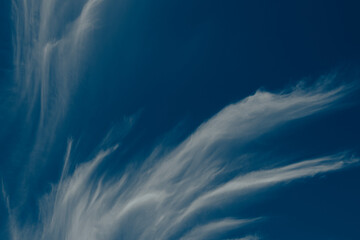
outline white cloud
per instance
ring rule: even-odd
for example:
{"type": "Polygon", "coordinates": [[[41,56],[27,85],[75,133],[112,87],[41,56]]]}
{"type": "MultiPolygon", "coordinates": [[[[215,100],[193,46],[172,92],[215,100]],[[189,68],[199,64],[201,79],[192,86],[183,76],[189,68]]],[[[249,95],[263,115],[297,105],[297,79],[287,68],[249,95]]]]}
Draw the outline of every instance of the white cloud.
{"type": "MultiPolygon", "coordinates": [[[[209,223],[205,225],[201,225],[200,227],[196,227],[188,233],[183,237],[181,239],[195,240],[208,239],[216,239],[220,236],[217,235],[223,232],[237,228],[256,221],[260,219],[230,219],[226,218],[221,220],[214,222],[209,223]]],[[[244,239],[250,239],[252,238],[248,237],[244,239]]]]}
{"type": "MultiPolygon", "coordinates": [[[[230,178],[226,174],[232,170],[226,163],[230,161],[238,168],[263,156],[260,148],[258,153],[250,156],[240,148],[262,135],[292,120],[299,119],[329,109],[351,90],[351,86],[342,86],[332,89],[324,82],[312,88],[304,88],[298,86],[288,91],[274,94],[264,91],[258,91],[253,95],[239,102],[228,106],[203,124],[190,136],[169,153],[160,156],[156,151],[138,168],[129,168],[118,178],[106,176],[98,177],[98,170],[105,158],[111,158],[118,145],[108,146],[87,162],[78,166],[73,172],[69,171],[73,154],[73,140],[69,140],[63,169],[60,180],[50,193],[41,199],[39,222],[32,224],[19,225],[16,212],[11,209],[9,199],[3,185],[1,190],[9,212],[9,225],[13,240],[41,239],[45,240],[146,239],[207,239],[210,235],[243,227],[246,224],[253,224],[256,219],[236,219],[231,216],[221,216],[205,218],[201,216],[218,208],[226,208],[233,201],[244,195],[253,194],[266,188],[319,174],[342,169],[355,163],[357,159],[344,154],[333,155],[265,169],[257,169],[244,173],[240,171],[230,178]],[[225,154],[236,149],[240,151],[238,159],[228,159],[225,154]]],[[[20,104],[26,104],[29,119],[38,119],[29,125],[34,129],[38,129],[33,153],[51,146],[57,130],[66,114],[72,94],[78,84],[81,65],[90,41],[90,35],[96,25],[97,17],[103,0],[58,1],[52,0],[12,0],[16,21],[15,44],[16,49],[15,62],[17,69],[17,82],[21,97],[20,104]],[[35,118],[37,105],[41,106],[39,116],[35,118]],[[68,16],[69,8],[74,15],[68,16]]],[[[243,240],[259,239],[250,235],[243,240]]]]}
{"type": "MultiPolygon", "coordinates": [[[[68,166],[72,156],[72,139],[68,143],[63,173],[59,184],[53,188],[52,192],[41,200],[41,217],[39,222],[25,227],[14,227],[13,232],[14,240],[43,239],[93,240],[98,239],[205,239],[212,234],[225,232],[252,223],[254,219],[235,219],[230,216],[212,216],[211,211],[231,207],[231,203],[244,196],[284,183],[342,169],[355,163],[359,160],[346,154],[341,154],[300,161],[296,163],[284,164],[265,169],[257,169],[255,165],[250,173],[239,171],[229,179],[227,173],[232,170],[226,163],[230,161],[240,169],[242,165],[263,157],[261,149],[255,154],[249,155],[240,147],[287,122],[329,109],[349,90],[345,85],[331,90],[321,84],[313,88],[306,89],[298,87],[289,91],[276,94],[260,91],[237,103],[230,105],[203,124],[183,142],[169,153],[161,156],[155,152],[145,162],[141,167],[127,168],[119,178],[106,176],[99,177],[98,168],[106,158],[111,158],[117,146],[102,150],[90,161],[77,167],[73,173],[68,173],[68,166]],[[226,153],[240,148],[242,157],[235,159],[226,159],[226,153]]],[[[253,239],[250,235],[244,239],[253,239]]]]}
{"type": "Polygon", "coordinates": [[[81,63],[84,59],[89,49],[90,35],[95,28],[98,13],[103,0],[85,0],[77,1],[65,0],[61,1],[47,0],[32,0],[26,1],[12,0],[15,23],[15,38],[14,43],[17,86],[19,93],[19,104],[26,106],[28,117],[28,125],[38,130],[34,147],[34,153],[50,148],[58,130],[68,110],[71,97],[79,83],[82,67],[81,63]]]}

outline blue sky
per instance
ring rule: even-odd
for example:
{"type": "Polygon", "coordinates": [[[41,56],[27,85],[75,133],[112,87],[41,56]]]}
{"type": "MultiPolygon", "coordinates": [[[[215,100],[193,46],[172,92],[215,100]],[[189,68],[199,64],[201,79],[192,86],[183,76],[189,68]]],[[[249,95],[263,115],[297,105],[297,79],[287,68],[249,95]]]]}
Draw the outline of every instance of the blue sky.
{"type": "Polygon", "coordinates": [[[308,1],[220,1],[190,0],[180,1],[50,0],[30,0],[26,2],[16,0],[0,2],[0,111],[0,172],[2,193],[0,199],[0,239],[26,239],[247,239],[334,239],[351,240],[359,238],[360,191],[359,140],[360,129],[359,68],[360,61],[359,4],[355,1],[326,0],[308,1]]]}

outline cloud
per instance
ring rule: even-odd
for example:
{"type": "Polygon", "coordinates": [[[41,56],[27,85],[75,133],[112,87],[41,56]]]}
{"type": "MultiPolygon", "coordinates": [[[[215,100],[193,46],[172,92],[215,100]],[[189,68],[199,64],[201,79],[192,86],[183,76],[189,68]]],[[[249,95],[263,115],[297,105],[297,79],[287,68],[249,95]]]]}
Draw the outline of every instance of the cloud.
{"type": "Polygon", "coordinates": [[[239,238],[234,239],[236,238],[229,239],[225,239],[228,240],[259,240],[260,238],[256,236],[245,236],[247,237],[239,238]]]}
{"type": "Polygon", "coordinates": [[[87,55],[91,41],[90,35],[95,28],[98,14],[101,10],[102,0],[70,1],[71,0],[58,1],[50,0],[28,1],[12,0],[15,23],[14,45],[17,87],[19,94],[19,106],[25,106],[27,113],[27,125],[37,130],[33,153],[43,152],[51,147],[59,127],[63,121],[68,110],[71,97],[79,83],[82,70],[82,62],[87,55]]]}
{"type": "MultiPolygon", "coordinates": [[[[345,85],[331,89],[327,83],[323,82],[311,88],[298,87],[278,93],[271,93],[264,91],[258,91],[253,95],[226,107],[203,124],[192,134],[170,152],[162,153],[157,149],[139,166],[130,166],[123,171],[118,173],[120,177],[109,176],[101,174],[100,167],[106,160],[114,158],[119,145],[103,147],[93,159],[77,167],[73,172],[69,172],[69,164],[74,156],[72,147],[73,141],[69,139],[65,160],[64,169],[59,182],[48,195],[44,196],[40,202],[40,221],[35,223],[13,229],[13,240],[40,239],[66,239],[70,240],[121,239],[206,239],[213,234],[221,234],[234,229],[241,229],[247,224],[255,224],[262,216],[257,216],[253,219],[243,219],[225,214],[210,214],[214,212],[230,208],[235,200],[238,206],[249,195],[303,178],[310,178],[316,175],[340,170],[354,165],[359,161],[356,157],[343,153],[290,163],[272,156],[267,167],[264,163],[261,167],[253,164],[251,171],[242,169],[243,164],[251,164],[262,158],[265,153],[261,148],[255,154],[248,154],[244,148],[246,144],[257,139],[269,131],[274,131],[280,126],[291,121],[330,109],[351,90],[345,85]],[[237,149],[239,157],[232,159],[226,154],[237,149]]],[[[245,232],[245,239],[258,239],[245,232]]]]}
{"type": "Polygon", "coordinates": [[[28,202],[32,185],[39,181],[37,171],[52,164],[54,157],[49,157],[59,146],[63,146],[67,135],[65,122],[70,122],[71,117],[69,113],[74,105],[74,98],[83,78],[85,62],[93,51],[93,34],[98,26],[104,0],[81,0],[77,1],[69,0],[58,1],[54,0],[12,0],[12,9],[14,24],[13,34],[14,64],[14,80],[12,88],[14,92],[8,98],[6,109],[9,114],[5,117],[13,120],[8,122],[17,124],[14,134],[17,139],[14,143],[14,150],[9,158],[7,163],[15,169],[17,192],[18,206],[21,207],[28,202]],[[18,163],[21,158],[21,167],[18,163]]]}
{"type": "Polygon", "coordinates": [[[338,170],[354,163],[358,162],[358,159],[350,158],[349,160],[347,155],[340,155],[338,156],[331,156],[304,161],[282,167],[266,170],[262,170],[251,172],[236,178],[200,196],[200,197],[193,201],[180,218],[183,219],[188,216],[195,213],[200,210],[206,208],[212,208],[219,203],[225,202],[229,199],[232,199],[256,190],[284,182],[290,181],[301,178],[315,176],[316,174],[338,170]]]}
{"type": "Polygon", "coordinates": [[[236,228],[238,228],[247,224],[252,223],[258,220],[259,219],[230,219],[226,218],[228,219],[224,219],[214,222],[208,223],[208,224],[197,227],[190,231],[189,233],[182,237],[182,239],[196,240],[205,239],[216,239],[217,234],[236,228]]]}
{"type": "MultiPolygon", "coordinates": [[[[261,216],[250,219],[222,214],[210,215],[215,210],[231,208],[233,202],[244,196],[300,179],[343,169],[355,165],[359,159],[343,153],[290,163],[272,156],[270,166],[259,166],[254,163],[264,159],[264,151],[259,148],[257,153],[250,154],[244,149],[247,144],[291,121],[329,110],[351,91],[353,86],[345,84],[331,89],[331,83],[324,81],[308,89],[300,85],[282,92],[274,93],[259,90],[255,94],[228,106],[204,123],[185,140],[169,152],[163,153],[160,146],[139,166],[131,166],[119,173],[120,177],[108,176],[100,170],[105,161],[119,156],[113,153],[121,149],[121,144],[111,144],[115,140],[108,136],[95,156],[71,171],[76,149],[72,139],[68,140],[61,177],[50,193],[39,200],[39,221],[31,223],[20,223],[18,213],[11,208],[10,199],[2,183],[2,194],[8,210],[11,236],[13,240],[41,239],[45,240],[146,239],[204,239],[257,223],[261,216]],[[241,167],[246,164],[252,166],[250,172],[241,167]],[[237,158],[228,157],[233,151],[237,151],[237,158]]],[[[68,110],[71,99],[81,79],[82,63],[91,45],[91,34],[96,27],[103,0],[58,1],[52,0],[12,0],[16,28],[14,41],[17,88],[19,92],[19,106],[25,106],[27,113],[27,127],[36,131],[32,159],[37,159],[42,151],[51,148],[68,110]]],[[[250,240],[258,237],[250,235],[239,239],[250,240]]]]}

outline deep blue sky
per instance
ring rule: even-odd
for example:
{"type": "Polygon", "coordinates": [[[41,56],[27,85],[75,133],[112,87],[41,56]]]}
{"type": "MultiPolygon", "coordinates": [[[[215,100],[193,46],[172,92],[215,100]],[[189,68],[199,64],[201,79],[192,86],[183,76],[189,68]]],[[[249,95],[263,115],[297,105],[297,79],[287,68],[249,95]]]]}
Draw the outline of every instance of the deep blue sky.
{"type": "MultiPolygon", "coordinates": [[[[82,79],[70,104],[69,113],[56,137],[56,143],[47,157],[59,160],[46,165],[47,170],[35,177],[31,193],[22,209],[28,209],[22,216],[29,212],[33,220],[37,213],[32,207],[40,196],[49,191],[51,183],[58,182],[67,138],[80,139],[78,156],[88,156],[111,127],[126,116],[136,116],[136,124],[130,134],[123,140],[127,151],[120,154],[123,160],[113,163],[114,169],[121,169],[130,162],[147,155],[165,136],[168,146],[177,145],[201,124],[230,103],[234,103],[252,94],[259,88],[271,91],[278,91],[293,85],[304,78],[310,84],[325,75],[337,74],[335,84],[359,81],[360,51],[360,2],[353,0],[249,1],[231,0],[223,1],[201,0],[134,0],[120,6],[106,5],[97,33],[90,36],[94,49],[87,57],[84,66],[82,79]]],[[[254,194],[244,208],[242,203],[232,205],[232,214],[251,217],[264,214],[268,219],[258,224],[229,233],[229,237],[241,236],[245,232],[261,233],[263,239],[330,239],[353,240],[360,239],[360,190],[360,168],[356,167],[279,187],[269,193],[254,194]]],[[[356,94],[348,98],[341,108],[281,127],[275,132],[267,134],[248,147],[253,151],[261,148],[281,157],[292,156],[307,158],[347,151],[360,154],[360,97],[356,94]]],[[[1,1],[0,6],[0,104],[2,112],[0,119],[1,128],[0,133],[0,173],[14,202],[21,202],[22,193],[19,182],[23,181],[21,160],[10,162],[14,155],[23,159],[29,153],[31,134],[24,137],[22,131],[28,127],[22,121],[25,115],[23,108],[13,112],[11,104],[16,95],[11,93],[13,77],[13,48],[11,37],[14,28],[9,1],[1,1]]],[[[0,237],[7,238],[7,215],[5,205],[0,203],[0,237]]]]}

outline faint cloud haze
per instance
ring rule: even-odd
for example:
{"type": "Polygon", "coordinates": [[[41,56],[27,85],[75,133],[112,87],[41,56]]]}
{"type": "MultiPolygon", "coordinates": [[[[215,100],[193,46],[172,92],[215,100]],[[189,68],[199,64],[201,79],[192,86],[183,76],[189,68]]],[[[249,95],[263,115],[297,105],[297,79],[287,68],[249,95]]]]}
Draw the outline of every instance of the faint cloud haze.
{"type": "Polygon", "coordinates": [[[93,0],[72,2],[68,0],[62,1],[49,0],[31,1],[24,1],[12,0],[15,23],[15,32],[14,40],[16,76],[20,97],[19,105],[26,104],[29,124],[34,126],[37,130],[34,152],[50,148],[59,127],[67,112],[70,99],[78,83],[82,68],[81,63],[86,55],[90,34],[95,27],[95,24],[102,0],[93,0]],[[32,119],[39,119],[35,122],[31,122],[32,119]]]}

